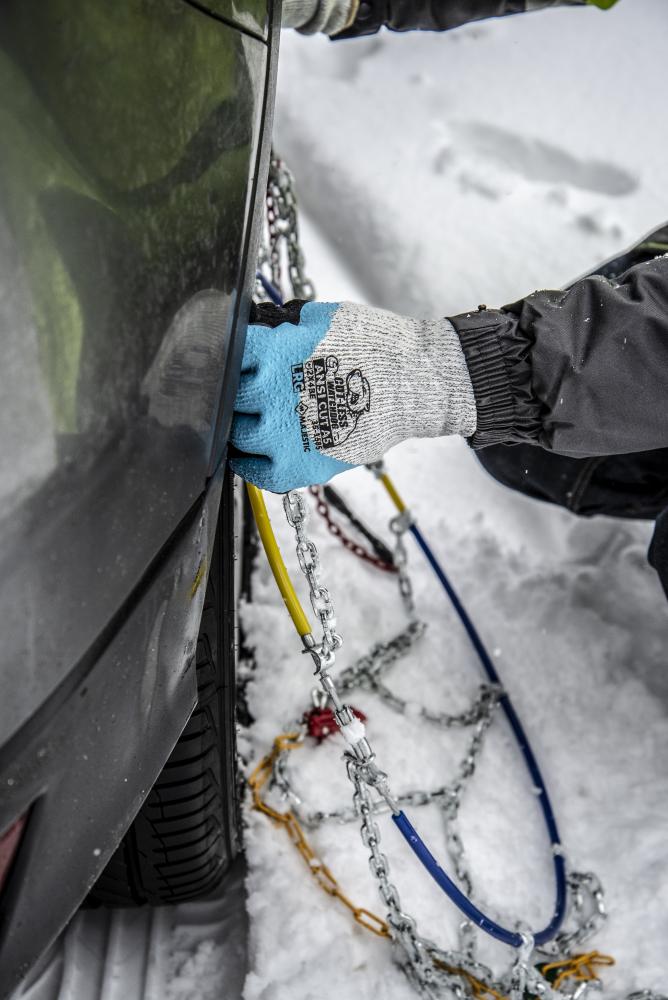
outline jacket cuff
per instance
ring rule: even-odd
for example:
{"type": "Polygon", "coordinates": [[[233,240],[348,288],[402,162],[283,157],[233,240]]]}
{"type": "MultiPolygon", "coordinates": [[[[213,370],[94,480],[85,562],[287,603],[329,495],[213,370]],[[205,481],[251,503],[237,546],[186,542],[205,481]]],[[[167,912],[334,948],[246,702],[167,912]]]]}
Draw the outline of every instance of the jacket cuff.
{"type": "Polygon", "coordinates": [[[531,375],[529,361],[530,342],[523,339],[517,328],[517,318],[500,311],[481,307],[478,311],[449,318],[459,336],[471,379],[477,410],[477,424],[475,433],[469,440],[469,444],[476,449],[502,443],[508,444],[531,441],[537,442],[540,434],[540,405],[531,392],[531,375]]]}
{"type": "Polygon", "coordinates": [[[359,0],[354,20],[341,31],[330,36],[334,40],[353,38],[377,33],[386,22],[389,15],[388,4],[387,0],[359,0]]]}

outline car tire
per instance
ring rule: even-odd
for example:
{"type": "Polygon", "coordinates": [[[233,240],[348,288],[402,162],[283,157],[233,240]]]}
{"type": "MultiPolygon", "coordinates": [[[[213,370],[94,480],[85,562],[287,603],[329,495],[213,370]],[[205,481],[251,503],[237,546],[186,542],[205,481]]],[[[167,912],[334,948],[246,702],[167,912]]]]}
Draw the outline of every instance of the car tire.
{"type": "Polygon", "coordinates": [[[232,476],[226,476],[196,650],[198,703],[164,768],[132,824],[90,894],[89,905],[130,906],[176,903],[210,894],[217,887],[239,850],[239,794],[236,756],[235,627],[235,506],[232,476]]]}

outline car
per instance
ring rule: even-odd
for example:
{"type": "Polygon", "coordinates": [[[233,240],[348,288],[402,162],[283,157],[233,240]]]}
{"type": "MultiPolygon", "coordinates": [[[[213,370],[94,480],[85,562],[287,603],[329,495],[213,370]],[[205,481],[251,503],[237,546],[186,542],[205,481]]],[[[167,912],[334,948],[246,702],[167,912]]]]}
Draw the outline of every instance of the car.
{"type": "Polygon", "coordinates": [[[281,6],[267,0],[3,0],[0,4],[0,328],[2,332],[0,455],[0,997],[8,997],[80,905],[139,905],[181,901],[214,890],[239,850],[238,781],[235,752],[236,555],[240,503],[224,460],[263,219],[281,6]]]}

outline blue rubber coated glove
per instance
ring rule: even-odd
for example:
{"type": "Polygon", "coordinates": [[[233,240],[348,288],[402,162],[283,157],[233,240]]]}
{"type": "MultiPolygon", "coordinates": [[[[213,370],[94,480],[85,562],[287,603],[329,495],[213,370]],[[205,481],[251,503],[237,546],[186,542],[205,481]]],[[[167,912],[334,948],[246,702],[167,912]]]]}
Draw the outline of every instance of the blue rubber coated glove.
{"type": "Polygon", "coordinates": [[[349,303],[310,303],[289,303],[281,314],[291,319],[274,327],[249,326],[230,441],[235,451],[230,460],[235,472],[261,488],[277,492],[326,481],[341,471],[380,459],[390,447],[408,438],[458,433],[469,437],[475,431],[477,416],[472,385],[458,335],[448,320],[416,320],[383,310],[349,303]]]}
{"type": "Polygon", "coordinates": [[[303,366],[315,348],[326,336],[337,304],[309,302],[302,306],[299,325],[284,323],[274,328],[256,325],[248,327],[239,388],[230,440],[238,454],[230,460],[231,467],[239,476],[263,489],[280,493],[303,486],[325,482],[338,473],[354,466],[329,455],[326,448],[318,452],[314,439],[302,425],[305,412],[301,389],[304,385],[303,366]]]}

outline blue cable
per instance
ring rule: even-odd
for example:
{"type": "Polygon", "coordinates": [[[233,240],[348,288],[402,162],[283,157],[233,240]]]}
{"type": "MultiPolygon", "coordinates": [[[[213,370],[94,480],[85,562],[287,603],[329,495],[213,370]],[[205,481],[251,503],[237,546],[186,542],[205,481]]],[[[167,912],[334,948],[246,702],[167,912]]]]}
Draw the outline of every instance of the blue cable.
{"type": "MultiPolygon", "coordinates": [[[[567,902],[566,870],[557,826],[546,785],[523,728],[508,695],[504,693],[499,700],[522,753],[534,786],[538,791],[538,797],[553,848],[553,861],[556,885],[556,899],[553,917],[544,929],[532,934],[535,946],[541,946],[555,937],[564,920],[567,902]]],[[[404,813],[392,814],[393,821],[417,857],[439,886],[470,921],[495,938],[515,948],[521,947],[524,942],[522,934],[507,929],[482,913],[448,876],[428,849],[404,813]]],[[[498,673],[474,625],[442,568],[417,526],[412,523],[410,530],[445,591],[469,638],[491,683],[503,687],[498,673]]],[[[256,275],[266,292],[275,304],[282,305],[283,301],[279,292],[258,269],[256,275]]]]}
{"type": "MultiPolygon", "coordinates": [[[[553,850],[553,861],[556,885],[556,898],[554,912],[546,928],[532,934],[536,946],[544,945],[557,934],[565,917],[567,900],[566,869],[557,826],[546,785],[523,728],[508,695],[504,693],[499,700],[522,753],[533,784],[536,789],[553,850]]],[[[458,888],[442,869],[402,811],[392,817],[396,825],[415,854],[440,887],[470,920],[498,940],[517,948],[523,944],[522,934],[510,931],[482,913],[458,888]]],[[[499,675],[476,629],[442,568],[417,526],[412,523],[410,530],[446,593],[470,640],[491,683],[502,686],[499,675]]]]}
{"type": "Polygon", "coordinates": [[[274,303],[276,305],[282,306],[284,304],[283,299],[280,293],[272,283],[266,278],[262,272],[258,269],[256,272],[256,277],[260,282],[266,293],[274,303]]]}

